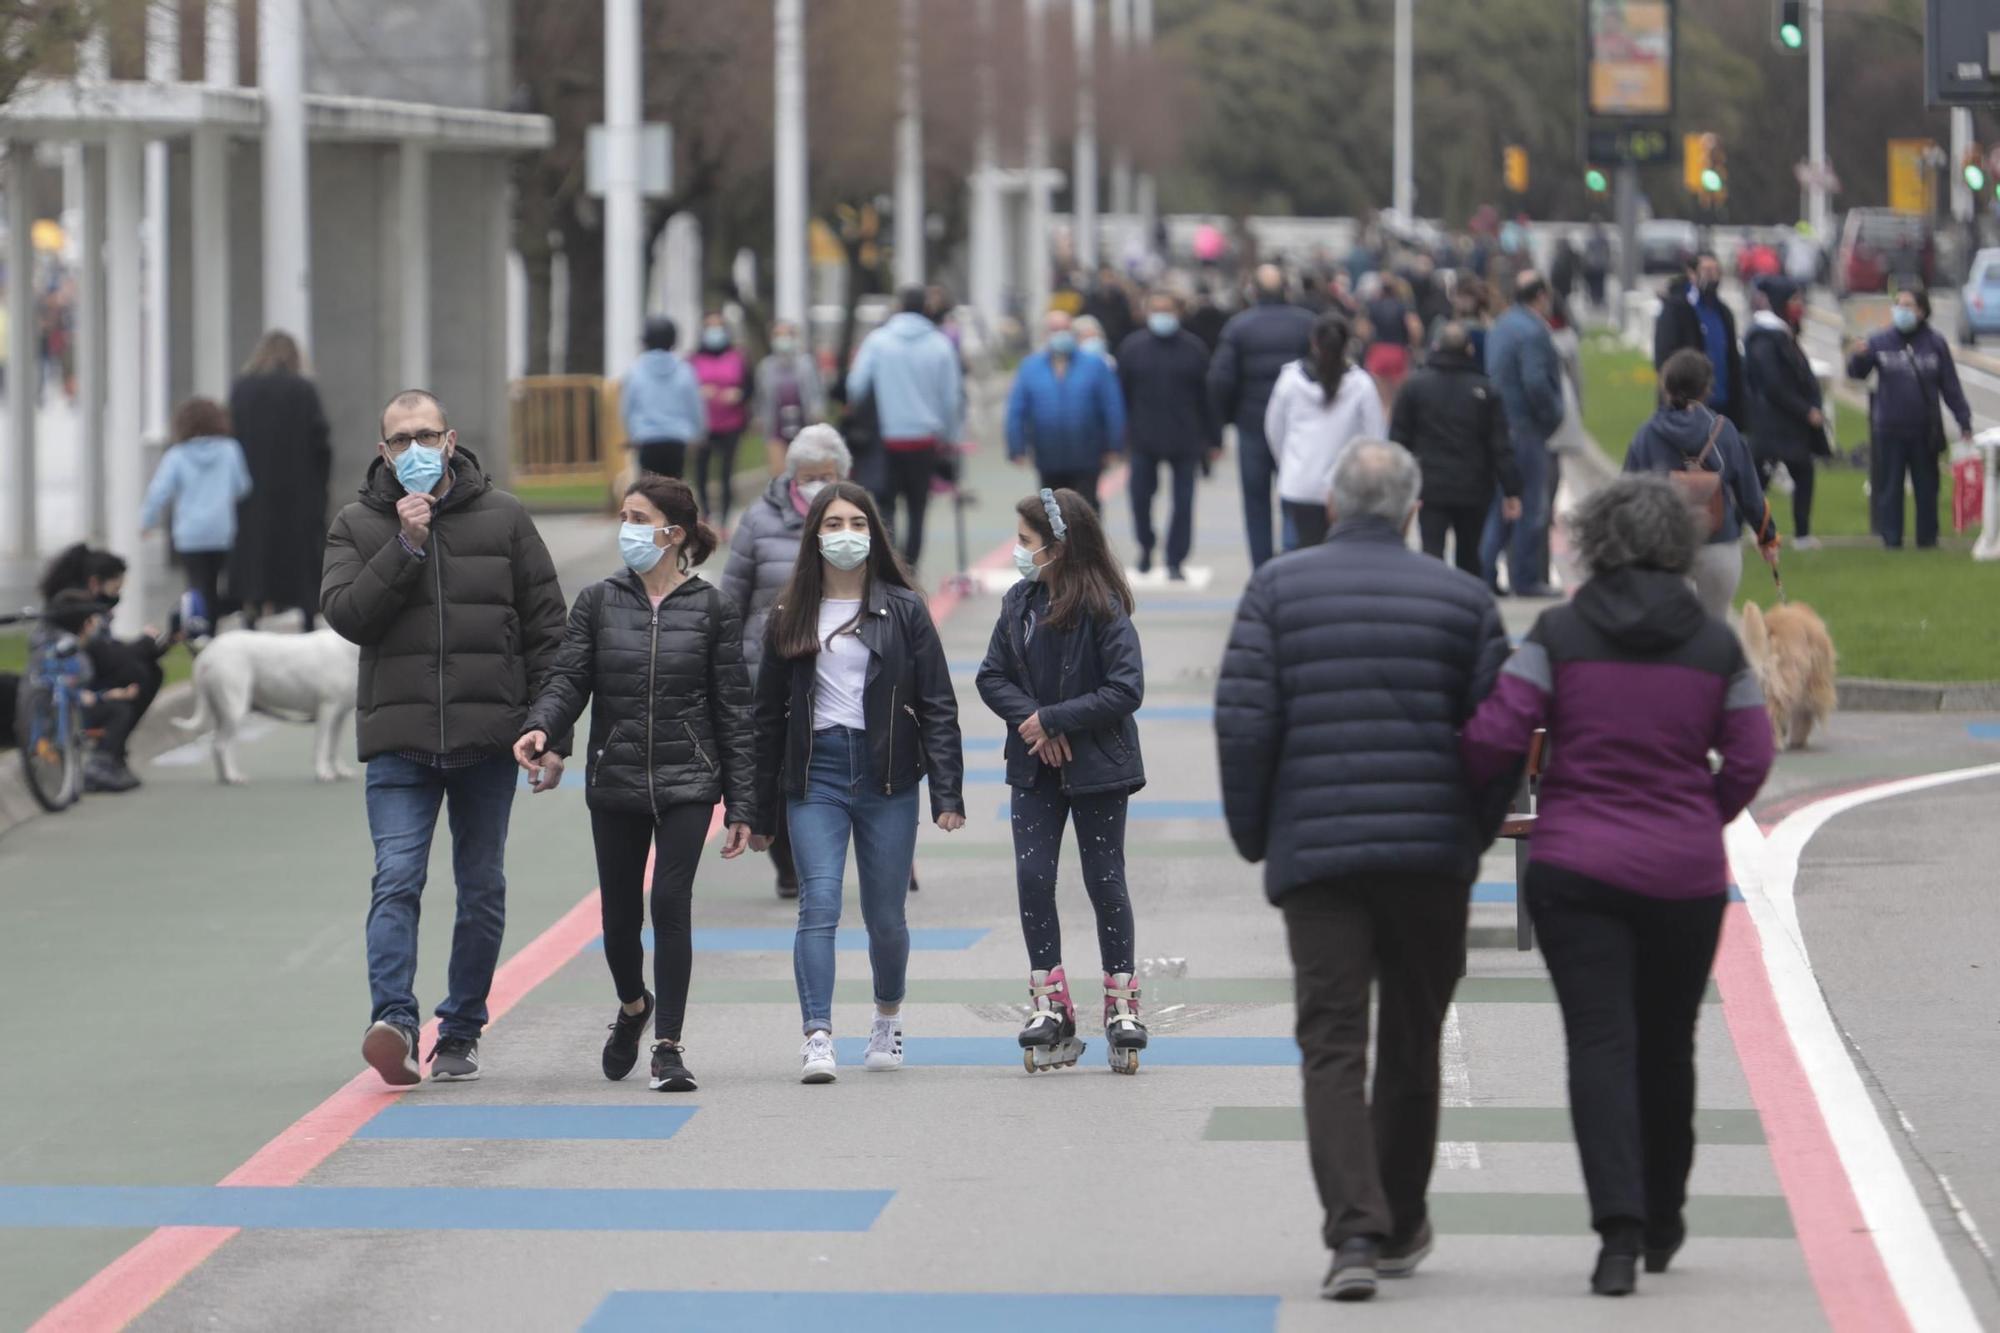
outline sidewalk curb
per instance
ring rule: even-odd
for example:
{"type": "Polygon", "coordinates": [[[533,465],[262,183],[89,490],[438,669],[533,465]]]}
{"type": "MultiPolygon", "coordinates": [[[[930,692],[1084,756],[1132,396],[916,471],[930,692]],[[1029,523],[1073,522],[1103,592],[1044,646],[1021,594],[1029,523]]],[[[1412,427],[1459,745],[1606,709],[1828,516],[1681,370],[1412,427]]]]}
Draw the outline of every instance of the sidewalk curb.
{"type": "MultiPolygon", "coordinates": [[[[194,739],[171,725],[170,718],[183,711],[181,707],[192,695],[192,683],[183,681],[162,689],[141,725],[128,742],[128,755],[134,768],[194,739]]],[[[0,756],[0,837],[22,824],[46,813],[28,790],[16,751],[9,750],[0,756]]]]}
{"type": "Polygon", "coordinates": [[[1961,713],[2000,712],[2000,682],[1911,682],[1870,678],[1842,677],[1837,680],[1839,708],[1843,711],[1897,713],[1961,713]]]}

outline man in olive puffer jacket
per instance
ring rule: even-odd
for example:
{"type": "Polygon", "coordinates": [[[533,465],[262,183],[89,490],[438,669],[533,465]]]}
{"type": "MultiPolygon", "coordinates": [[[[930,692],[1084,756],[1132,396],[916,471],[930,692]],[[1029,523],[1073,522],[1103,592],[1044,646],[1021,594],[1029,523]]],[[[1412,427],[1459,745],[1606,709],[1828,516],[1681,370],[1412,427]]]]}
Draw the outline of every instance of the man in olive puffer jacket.
{"type": "MultiPolygon", "coordinates": [[[[504,847],[517,777],[510,751],[561,645],[567,611],[551,559],[530,517],[513,496],[494,488],[473,454],[460,448],[436,397],[414,389],[398,395],[384,411],[380,449],[357,500],[340,511],[327,538],[320,607],[332,629],[361,647],[356,720],[376,866],[366,930],[373,1015],[363,1046],[364,1057],[391,1084],[417,1083],[419,1014],[414,992],[418,913],[439,807],[446,803],[453,830],[457,909],[447,997],[439,1007],[440,1034],[432,1055],[434,1080],[478,1078],[478,1047],[505,919],[504,847]]],[[[570,745],[568,735],[555,738],[539,782],[553,786],[570,745]]]]}

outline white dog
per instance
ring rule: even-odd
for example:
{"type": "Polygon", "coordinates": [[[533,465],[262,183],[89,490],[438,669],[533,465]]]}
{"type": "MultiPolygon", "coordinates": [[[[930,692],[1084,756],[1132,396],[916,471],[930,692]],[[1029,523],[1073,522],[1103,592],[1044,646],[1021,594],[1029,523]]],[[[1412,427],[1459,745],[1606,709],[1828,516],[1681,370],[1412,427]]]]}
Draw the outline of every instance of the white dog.
{"type": "Polygon", "coordinates": [[[192,679],[198,709],[191,719],[174,719],[176,726],[191,732],[211,731],[219,781],[233,786],[247,781],[236,764],[233,747],[238,727],[252,711],[286,720],[316,722],[315,775],[323,783],[353,775],[336,754],[345,723],[356,708],[359,648],[328,628],[308,634],[286,634],[238,629],[217,635],[196,659],[192,679]]]}

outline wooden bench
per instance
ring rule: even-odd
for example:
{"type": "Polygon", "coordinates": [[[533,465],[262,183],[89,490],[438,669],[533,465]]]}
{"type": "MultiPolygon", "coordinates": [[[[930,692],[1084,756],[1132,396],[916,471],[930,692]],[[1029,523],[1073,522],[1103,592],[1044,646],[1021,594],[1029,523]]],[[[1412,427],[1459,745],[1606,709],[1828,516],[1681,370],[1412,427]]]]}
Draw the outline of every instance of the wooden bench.
{"type": "Polygon", "coordinates": [[[1500,836],[1515,842],[1517,947],[1520,952],[1534,949],[1534,930],[1527,903],[1525,885],[1530,839],[1537,821],[1536,806],[1540,781],[1545,770],[1548,745],[1546,731],[1537,729],[1532,738],[1525,773],[1513,805],[1513,811],[1503,823],[1500,836]]]}

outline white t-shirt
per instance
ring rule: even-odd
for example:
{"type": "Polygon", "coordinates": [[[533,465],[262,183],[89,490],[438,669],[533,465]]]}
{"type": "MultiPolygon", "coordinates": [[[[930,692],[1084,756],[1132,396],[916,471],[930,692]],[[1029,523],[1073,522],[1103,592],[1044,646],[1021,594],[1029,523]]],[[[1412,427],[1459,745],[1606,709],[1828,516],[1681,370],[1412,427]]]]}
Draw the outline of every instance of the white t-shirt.
{"type": "Polygon", "coordinates": [[[816,662],[816,693],[814,707],[814,729],[820,732],[837,727],[866,730],[863,698],[870,652],[854,632],[840,633],[827,647],[828,639],[836,630],[856,620],[862,605],[861,601],[822,598],[817,629],[822,646],[816,662]]]}

